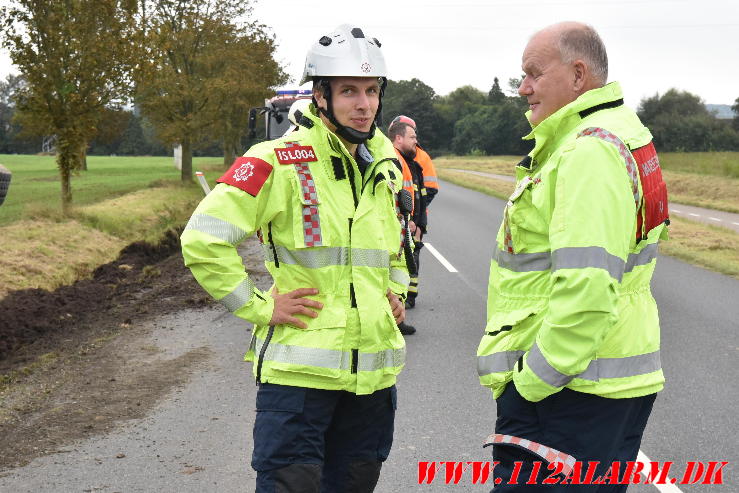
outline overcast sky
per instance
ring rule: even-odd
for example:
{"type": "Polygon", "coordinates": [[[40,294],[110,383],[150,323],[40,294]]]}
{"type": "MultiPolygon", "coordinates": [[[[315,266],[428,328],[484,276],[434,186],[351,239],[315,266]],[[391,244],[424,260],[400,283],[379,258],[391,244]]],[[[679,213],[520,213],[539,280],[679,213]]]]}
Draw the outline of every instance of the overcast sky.
{"type": "Polygon", "coordinates": [[[306,51],[310,44],[343,22],[356,24],[381,41],[390,77],[395,80],[420,79],[442,96],[467,83],[487,92],[496,75],[506,91],[508,78],[520,76],[521,55],[530,35],[542,27],[560,21],[575,20],[593,24],[605,42],[609,57],[609,80],[621,81],[627,104],[635,107],[643,97],[665,92],[673,87],[699,95],[706,103],[732,104],[739,95],[739,0],[461,0],[457,2],[449,0],[373,0],[358,2],[335,0],[260,0],[254,8],[254,18],[271,27],[279,44],[278,57],[295,81],[299,80],[306,51]]]}
{"type": "MultiPolygon", "coordinates": [[[[572,20],[587,22],[598,30],[605,42],[610,60],[609,79],[621,81],[627,103],[635,107],[642,98],[664,92],[673,87],[697,94],[707,103],[732,104],[739,95],[739,0],[461,0],[457,2],[449,0],[367,0],[360,2],[336,0],[258,0],[252,17],[271,27],[279,45],[277,56],[295,81],[299,80],[306,52],[310,44],[342,23],[356,24],[381,41],[391,79],[395,80],[420,79],[442,96],[467,83],[487,92],[496,75],[506,91],[508,78],[520,76],[521,54],[531,34],[542,27],[559,21],[572,20]]],[[[6,53],[0,53],[0,78],[14,71],[6,53]]]]}

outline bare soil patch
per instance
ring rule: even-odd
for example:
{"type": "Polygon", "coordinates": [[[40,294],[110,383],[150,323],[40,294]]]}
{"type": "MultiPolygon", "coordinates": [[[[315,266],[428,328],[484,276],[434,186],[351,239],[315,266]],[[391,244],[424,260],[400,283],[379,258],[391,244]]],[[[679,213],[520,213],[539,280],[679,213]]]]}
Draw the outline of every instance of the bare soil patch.
{"type": "MultiPolygon", "coordinates": [[[[213,302],[196,282],[182,262],[178,232],[172,231],[157,245],[135,243],[125,248],[117,259],[96,269],[91,279],[81,280],[53,291],[30,289],[11,292],[0,301],[0,395],[0,471],[20,466],[41,455],[63,452],[63,448],[75,440],[110,431],[121,421],[143,417],[172,389],[185,383],[198,365],[209,358],[210,348],[197,348],[177,358],[162,359],[157,348],[140,343],[151,330],[150,319],[185,308],[206,307],[213,302]]],[[[250,266],[264,275],[264,267],[258,268],[254,264],[250,266]]],[[[259,246],[250,245],[255,253],[259,246]]]]}

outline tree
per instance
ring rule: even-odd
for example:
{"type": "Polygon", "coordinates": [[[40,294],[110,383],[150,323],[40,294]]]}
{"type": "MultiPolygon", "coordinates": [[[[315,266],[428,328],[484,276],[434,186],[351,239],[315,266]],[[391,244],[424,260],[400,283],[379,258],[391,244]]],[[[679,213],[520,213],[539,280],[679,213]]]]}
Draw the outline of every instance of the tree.
{"type": "Polygon", "coordinates": [[[90,154],[106,155],[107,154],[116,154],[121,144],[126,130],[132,117],[132,112],[116,108],[105,108],[101,111],[102,115],[96,128],[95,136],[90,144],[90,154]]]}
{"type": "MultiPolygon", "coordinates": [[[[235,112],[251,104],[271,86],[284,80],[284,76],[272,57],[274,46],[264,33],[264,27],[256,24],[235,24],[233,20],[246,17],[250,12],[250,3],[239,0],[205,0],[198,2],[187,2],[171,0],[152,1],[153,9],[142,18],[147,56],[136,74],[136,100],[142,112],[155,126],[158,135],[166,144],[182,144],[182,163],[181,178],[183,182],[192,181],[192,149],[213,134],[213,126],[220,126],[225,143],[233,149],[234,133],[228,127],[241,125],[226,111],[237,105],[235,112]]],[[[239,127],[235,133],[244,131],[239,127]]]]}
{"type": "Polygon", "coordinates": [[[17,124],[14,125],[13,120],[15,112],[15,95],[19,89],[23,86],[24,82],[22,77],[11,74],[4,81],[0,81],[0,151],[5,153],[12,152],[14,136],[19,132],[17,124]]]}
{"type": "Polygon", "coordinates": [[[661,96],[657,94],[641,101],[638,110],[639,117],[652,133],[655,146],[661,151],[695,151],[734,150],[738,139],[730,133],[734,130],[716,119],[714,115],[710,113],[699,96],[675,89],[671,89],[661,96]]]}
{"type": "Polygon", "coordinates": [[[734,115],[733,122],[733,126],[735,130],[739,131],[739,97],[735,100],[735,104],[732,107],[735,117],[734,115]]]}
{"type": "Polygon", "coordinates": [[[503,102],[506,98],[505,94],[501,90],[498,78],[494,76],[494,81],[493,85],[490,90],[487,98],[489,103],[494,104],[498,104],[503,102]]]}
{"type": "Polygon", "coordinates": [[[389,81],[384,95],[382,115],[386,129],[392,118],[402,114],[411,118],[416,122],[420,142],[426,147],[435,148],[440,144],[438,115],[434,106],[437,97],[433,89],[418,79],[414,78],[410,80],[389,81]]]}
{"type": "Polygon", "coordinates": [[[26,85],[17,93],[17,117],[25,129],[40,135],[57,135],[57,165],[60,171],[62,208],[66,214],[72,202],[71,176],[74,169],[79,169],[84,150],[93,135],[103,109],[123,99],[128,91],[128,71],[135,59],[134,18],[136,7],[136,0],[17,0],[9,7],[3,8],[4,45],[9,51],[12,60],[26,81],[26,85]]]}
{"type": "Polygon", "coordinates": [[[248,132],[248,118],[250,108],[263,105],[264,99],[274,93],[270,88],[287,82],[287,76],[274,58],[275,46],[273,38],[263,31],[263,27],[254,25],[246,34],[234,30],[226,41],[225,49],[229,63],[220,75],[222,83],[215,88],[212,95],[215,103],[212,107],[218,112],[213,116],[214,124],[209,127],[214,137],[222,143],[225,167],[229,167],[237,155],[241,153],[241,140],[248,132]]]}

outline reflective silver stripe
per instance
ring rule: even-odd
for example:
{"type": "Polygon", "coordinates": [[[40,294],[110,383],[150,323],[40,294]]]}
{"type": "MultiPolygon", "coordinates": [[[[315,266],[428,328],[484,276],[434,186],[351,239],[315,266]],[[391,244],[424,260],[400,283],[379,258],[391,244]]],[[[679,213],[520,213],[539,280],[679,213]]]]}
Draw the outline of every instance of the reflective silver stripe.
{"type": "Polygon", "coordinates": [[[498,264],[502,268],[515,272],[522,272],[545,271],[550,269],[551,265],[551,257],[550,252],[524,253],[515,254],[495,249],[493,258],[498,264]]]}
{"type": "Polygon", "coordinates": [[[560,269],[579,269],[592,267],[606,270],[612,277],[620,282],[623,275],[625,263],[622,259],[609,253],[605,248],[599,247],[569,247],[556,250],[552,252],[552,272],[556,271],[560,269]]]}
{"type": "Polygon", "coordinates": [[[390,264],[390,256],[387,250],[372,249],[356,248],[352,248],[351,251],[352,265],[355,266],[369,267],[384,268],[389,268],[390,264]]]}
{"type": "Polygon", "coordinates": [[[359,353],[358,371],[376,371],[385,368],[389,368],[401,366],[405,363],[405,348],[399,349],[390,349],[375,353],[359,353]]]}
{"type": "MultiPolygon", "coordinates": [[[[274,342],[270,342],[266,350],[264,360],[290,364],[310,366],[333,369],[348,370],[351,368],[351,352],[334,350],[319,348],[315,348],[281,344],[274,342]]],[[[255,354],[260,354],[264,341],[259,338],[255,338],[255,354]]]]}
{"type": "Polygon", "coordinates": [[[660,351],[655,352],[621,358],[601,358],[592,361],[586,370],[576,377],[579,378],[592,381],[597,381],[601,378],[622,378],[651,373],[661,369],[660,351]]]}
{"type": "Polygon", "coordinates": [[[412,188],[413,186],[413,182],[409,180],[403,180],[403,188],[412,188]]]}
{"type": "Polygon", "coordinates": [[[209,215],[201,214],[196,214],[191,217],[184,230],[194,230],[205,233],[220,239],[232,245],[237,245],[246,237],[247,233],[240,228],[228,222],[209,215]]]}
{"type": "MultiPolygon", "coordinates": [[[[319,268],[327,266],[344,265],[348,265],[348,249],[343,247],[326,247],[306,249],[289,249],[283,246],[275,245],[274,249],[277,253],[278,258],[281,263],[297,265],[308,268],[319,268]]],[[[263,250],[268,261],[275,262],[274,253],[271,245],[263,244],[263,250]]]]}
{"type": "Polygon", "coordinates": [[[484,376],[489,374],[503,372],[512,370],[515,366],[516,363],[525,352],[526,351],[505,351],[477,357],[478,376],[484,376]]]}
{"type": "Polygon", "coordinates": [[[548,384],[554,387],[561,387],[567,385],[572,379],[577,378],[594,381],[604,378],[620,378],[629,377],[651,373],[661,369],[660,351],[639,355],[620,358],[601,358],[591,361],[585,371],[576,375],[566,375],[560,372],[550,365],[535,343],[532,347],[527,358],[526,363],[538,377],[548,384]]]}
{"type": "MultiPolygon", "coordinates": [[[[527,253],[511,253],[495,249],[493,257],[500,267],[515,272],[529,272],[549,270],[552,266],[551,256],[549,252],[527,253]]],[[[638,253],[630,253],[624,268],[624,273],[631,272],[635,267],[648,264],[657,257],[658,245],[654,243],[648,245],[638,253]]],[[[569,253],[554,260],[555,269],[565,268],[600,267],[594,262],[590,265],[576,265],[582,262],[570,258],[569,253]]],[[[602,259],[606,258],[601,267],[609,271],[612,276],[616,269],[612,270],[619,262],[624,263],[614,255],[610,265],[606,257],[602,255],[602,259]]],[[[597,249],[601,247],[582,247],[597,249]]],[[[560,249],[559,251],[568,249],[560,249]]]]}
{"type": "Polygon", "coordinates": [[[409,286],[411,278],[407,272],[401,269],[391,268],[390,271],[390,280],[405,286],[409,286]]]}
{"type": "Polygon", "coordinates": [[[657,257],[658,247],[657,243],[653,243],[646,246],[638,253],[630,253],[626,263],[625,272],[631,272],[635,267],[649,264],[653,260],[657,257]]]}
{"type": "Polygon", "coordinates": [[[526,363],[537,376],[546,383],[554,387],[562,387],[570,382],[576,376],[572,375],[566,375],[560,372],[550,365],[539,349],[535,342],[526,359],[526,363]]]}
{"type": "MultiPolygon", "coordinates": [[[[345,370],[351,370],[351,352],[280,344],[271,341],[265,352],[264,360],[290,364],[310,366],[332,369],[345,370]]],[[[405,363],[405,348],[399,349],[390,349],[374,353],[359,353],[357,367],[358,371],[373,371],[400,366],[405,363]]],[[[264,341],[254,336],[252,345],[255,354],[260,354],[264,341]]]]}
{"type": "Polygon", "coordinates": [[[438,181],[437,177],[428,176],[424,176],[424,181],[427,182],[432,182],[437,183],[438,181]]]}
{"type": "Polygon", "coordinates": [[[219,300],[229,311],[233,312],[245,305],[250,300],[254,290],[255,286],[251,279],[247,278],[239,284],[234,290],[223,298],[219,300]]]}
{"type": "MultiPolygon", "coordinates": [[[[327,266],[340,266],[349,265],[349,248],[343,247],[325,247],[305,249],[289,249],[283,246],[275,245],[274,249],[280,262],[286,264],[299,265],[306,268],[319,268],[327,266]]],[[[353,248],[351,252],[352,256],[352,265],[357,266],[381,268],[389,268],[390,262],[390,256],[386,250],[353,248]]],[[[267,261],[271,262],[275,261],[272,245],[263,244],[262,249],[267,261]]]]}

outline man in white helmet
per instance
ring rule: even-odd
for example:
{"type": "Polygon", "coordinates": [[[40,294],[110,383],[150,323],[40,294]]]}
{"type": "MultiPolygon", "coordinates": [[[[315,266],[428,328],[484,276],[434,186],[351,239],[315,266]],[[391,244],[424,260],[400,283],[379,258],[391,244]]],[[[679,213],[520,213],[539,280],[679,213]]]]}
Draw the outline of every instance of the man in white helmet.
{"type": "Polygon", "coordinates": [[[302,82],[313,81],[313,104],[294,112],[297,129],[278,139],[256,145],[235,163],[198,207],[182,236],[183,257],[200,284],[237,316],[254,323],[253,337],[245,359],[251,361],[258,386],[252,466],[257,472],[256,492],[372,492],[391,447],[396,403],[395,381],[405,362],[405,344],[397,326],[404,318],[404,304],[409,278],[403,253],[402,230],[396,205],[402,183],[392,143],[374,126],[387,77],[379,42],[356,27],[343,25],[314,44],[307,55],[302,82]],[[256,231],[262,243],[267,267],[275,282],[267,293],[256,288],[246,273],[234,246],[256,231]]]}

